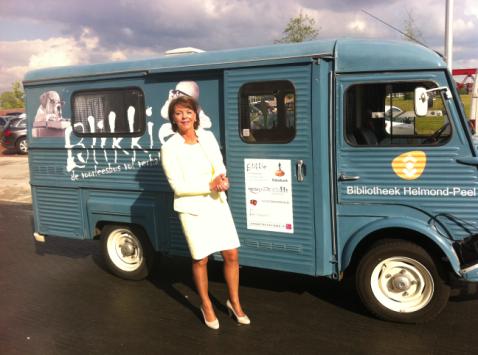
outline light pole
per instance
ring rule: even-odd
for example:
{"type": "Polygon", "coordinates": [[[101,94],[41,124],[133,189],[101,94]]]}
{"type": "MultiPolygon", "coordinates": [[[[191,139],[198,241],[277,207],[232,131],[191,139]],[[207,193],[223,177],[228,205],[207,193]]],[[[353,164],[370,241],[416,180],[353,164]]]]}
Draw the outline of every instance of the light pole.
{"type": "Polygon", "coordinates": [[[446,12],[445,35],[445,55],[447,62],[449,71],[452,72],[452,68],[453,52],[452,54],[453,46],[453,10],[454,0],[446,0],[446,12]]]}

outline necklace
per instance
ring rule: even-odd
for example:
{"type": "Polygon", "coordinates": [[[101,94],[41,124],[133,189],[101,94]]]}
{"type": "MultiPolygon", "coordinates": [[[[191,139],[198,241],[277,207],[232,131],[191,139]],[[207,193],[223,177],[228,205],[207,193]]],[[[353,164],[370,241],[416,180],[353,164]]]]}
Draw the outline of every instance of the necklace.
{"type": "Polygon", "coordinates": [[[198,143],[198,139],[195,133],[195,131],[193,136],[189,135],[184,135],[182,136],[185,141],[186,144],[190,144],[190,145],[198,143]]]}

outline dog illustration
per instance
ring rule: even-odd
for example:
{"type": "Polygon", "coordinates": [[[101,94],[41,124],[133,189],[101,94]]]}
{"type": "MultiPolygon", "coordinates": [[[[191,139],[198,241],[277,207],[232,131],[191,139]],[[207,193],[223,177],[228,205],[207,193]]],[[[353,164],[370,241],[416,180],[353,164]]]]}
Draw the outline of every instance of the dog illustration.
{"type": "Polygon", "coordinates": [[[32,133],[33,137],[43,137],[62,136],[64,133],[64,129],[69,125],[69,119],[64,119],[62,116],[62,102],[59,93],[55,91],[46,91],[40,95],[40,104],[33,122],[33,128],[32,133]]]}
{"type": "MultiPolygon", "coordinates": [[[[36,123],[61,120],[62,116],[62,105],[61,101],[60,96],[57,91],[48,91],[41,94],[40,99],[40,105],[37,111],[34,121],[36,123]]],[[[40,126],[46,126],[44,124],[40,126]]]]}

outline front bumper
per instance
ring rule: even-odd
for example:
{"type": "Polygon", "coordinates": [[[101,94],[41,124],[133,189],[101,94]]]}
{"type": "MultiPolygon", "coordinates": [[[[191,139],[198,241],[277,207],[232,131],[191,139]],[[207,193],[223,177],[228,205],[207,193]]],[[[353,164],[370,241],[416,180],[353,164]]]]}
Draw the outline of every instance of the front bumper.
{"type": "Polygon", "coordinates": [[[15,141],[14,139],[10,139],[3,137],[1,141],[2,146],[7,149],[15,149],[15,141]]]}
{"type": "Polygon", "coordinates": [[[467,267],[467,268],[460,270],[461,275],[464,280],[469,281],[478,282],[478,263],[473,265],[467,267]]]}

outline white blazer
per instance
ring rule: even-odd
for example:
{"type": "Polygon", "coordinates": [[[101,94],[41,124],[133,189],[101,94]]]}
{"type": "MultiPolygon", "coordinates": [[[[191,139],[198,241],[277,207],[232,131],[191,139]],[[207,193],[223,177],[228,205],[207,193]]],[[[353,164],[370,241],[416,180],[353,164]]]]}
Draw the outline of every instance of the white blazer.
{"type": "MultiPolygon", "coordinates": [[[[174,210],[181,213],[187,213],[195,215],[199,215],[201,211],[204,212],[206,200],[211,192],[208,184],[217,176],[221,174],[226,174],[226,168],[223,162],[223,158],[217,141],[212,132],[200,128],[196,130],[198,142],[203,149],[213,168],[213,172],[210,179],[199,178],[193,179],[186,177],[192,175],[182,173],[190,168],[189,157],[184,150],[186,144],[184,139],[179,133],[175,133],[161,148],[161,159],[163,168],[169,183],[174,192],[174,210]]],[[[226,193],[220,192],[219,197],[222,201],[226,201],[226,193]]]]}

